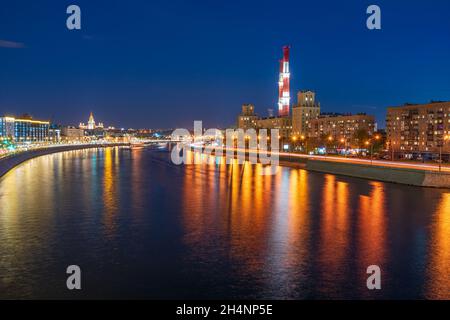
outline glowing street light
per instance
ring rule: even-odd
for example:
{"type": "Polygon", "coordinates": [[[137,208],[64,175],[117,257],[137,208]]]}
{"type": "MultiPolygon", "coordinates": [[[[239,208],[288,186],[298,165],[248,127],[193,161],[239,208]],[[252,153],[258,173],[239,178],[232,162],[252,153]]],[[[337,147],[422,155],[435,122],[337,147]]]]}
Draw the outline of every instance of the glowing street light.
{"type": "Polygon", "coordinates": [[[443,138],[443,142],[439,144],[439,171],[441,171],[442,161],[442,147],[446,142],[450,140],[450,135],[445,135],[443,138]]]}
{"type": "MultiPolygon", "coordinates": [[[[373,147],[374,145],[373,140],[367,140],[366,143],[366,145],[371,145],[370,154],[371,166],[373,163],[373,147]]],[[[373,137],[373,138],[378,141],[381,138],[378,134],[373,137]]]]}

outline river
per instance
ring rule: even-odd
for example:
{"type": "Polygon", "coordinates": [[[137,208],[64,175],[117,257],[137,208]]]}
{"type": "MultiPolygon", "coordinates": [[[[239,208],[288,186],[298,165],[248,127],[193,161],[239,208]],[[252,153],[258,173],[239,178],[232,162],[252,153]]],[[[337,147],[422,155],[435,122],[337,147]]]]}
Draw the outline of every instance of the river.
{"type": "Polygon", "coordinates": [[[0,298],[142,298],[159,299],[214,298],[281,299],[408,299],[415,298],[450,299],[450,191],[393,184],[311,172],[296,168],[280,167],[275,175],[261,175],[262,165],[227,165],[214,159],[205,164],[179,166],[172,164],[167,150],[158,148],[130,149],[116,147],[63,152],[32,159],[15,168],[0,179],[0,298]],[[82,289],[70,291],[66,287],[66,267],[77,264],[82,269],[82,289]],[[367,268],[370,264],[381,267],[381,290],[368,290],[366,286],[367,268]]]}

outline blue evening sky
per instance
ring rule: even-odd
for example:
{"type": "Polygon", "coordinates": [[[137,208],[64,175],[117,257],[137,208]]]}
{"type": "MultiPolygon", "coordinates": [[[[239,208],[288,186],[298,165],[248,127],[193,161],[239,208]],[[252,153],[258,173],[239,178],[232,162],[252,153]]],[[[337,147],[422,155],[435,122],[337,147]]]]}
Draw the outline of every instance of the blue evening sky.
{"type": "Polygon", "coordinates": [[[193,120],[203,120],[207,127],[233,125],[242,103],[254,103],[259,114],[265,115],[268,108],[276,109],[278,61],[282,54],[281,46],[291,44],[291,93],[296,103],[296,92],[301,89],[314,89],[324,112],[364,112],[375,115],[379,124],[384,127],[385,107],[410,102],[426,102],[430,100],[450,100],[450,1],[385,0],[245,1],[188,0],[106,1],[97,0],[49,1],[0,0],[0,114],[16,114],[29,113],[38,118],[52,119],[63,124],[76,124],[87,119],[89,112],[93,111],[97,120],[119,127],[191,127],[193,120]],[[82,13],[82,30],[70,32],[66,27],[66,7],[71,4],[80,5],[82,13]],[[382,12],[382,31],[371,31],[366,28],[366,8],[371,4],[380,5],[382,12]]]}

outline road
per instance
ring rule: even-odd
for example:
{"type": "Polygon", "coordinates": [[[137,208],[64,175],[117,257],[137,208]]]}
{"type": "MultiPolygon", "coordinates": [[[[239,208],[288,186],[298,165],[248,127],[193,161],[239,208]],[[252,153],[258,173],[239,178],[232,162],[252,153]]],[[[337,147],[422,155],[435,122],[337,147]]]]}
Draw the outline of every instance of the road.
{"type": "MultiPolygon", "coordinates": [[[[434,171],[438,172],[439,168],[438,164],[414,163],[398,161],[376,160],[334,156],[310,155],[296,153],[286,152],[271,152],[271,154],[287,157],[302,158],[325,161],[350,163],[357,164],[370,165],[382,167],[397,168],[403,168],[417,170],[434,171]]],[[[257,150],[242,149],[234,148],[232,149],[224,147],[222,149],[225,151],[230,150],[244,152],[257,153],[263,151],[257,150]]],[[[450,166],[444,164],[441,168],[442,172],[450,173],[450,166]]],[[[216,148],[212,147],[205,147],[212,150],[216,150],[216,148]]],[[[199,149],[199,146],[190,145],[196,149],[199,149]]]]}

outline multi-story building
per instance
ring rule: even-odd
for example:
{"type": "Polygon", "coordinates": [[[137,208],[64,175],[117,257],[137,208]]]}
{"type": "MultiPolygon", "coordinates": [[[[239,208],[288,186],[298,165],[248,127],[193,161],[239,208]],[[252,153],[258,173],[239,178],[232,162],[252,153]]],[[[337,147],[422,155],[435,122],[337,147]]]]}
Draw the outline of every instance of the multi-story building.
{"type": "Polygon", "coordinates": [[[238,116],[237,125],[238,128],[246,130],[252,128],[256,129],[257,125],[258,116],[255,114],[254,105],[252,104],[243,104],[242,107],[242,111],[240,115],[238,116]]]}
{"type": "Polygon", "coordinates": [[[292,128],[292,119],[289,117],[269,117],[267,118],[263,118],[259,119],[256,121],[258,130],[259,129],[267,129],[269,130],[274,129],[278,129],[279,131],[280,139],[287,139],[291,136],[292,128]]]}
{"type": "Polygon", "coordinates": [[[428,104],[407,104],[403,106],[395,107],[388,107],[386,119],[387,141],[391,150],[395,152],[417,154],[438,153],[441,149],[443,153],[450,154],[450,143],[443,138],[450,134],[450,102],[432,102],[428,104]]]}
{"type": "Polygon", "coordinates": [[[292,130],[292,119],[289,117],[271,117],[261,118],[256,115],[254,105],[250,104],[244,104],[242,107],[242,111],[238,118],[237,124],[237,128],[246,130],[249,129],[256,129],[254,130],[266,129],[270,131],[272,129],[279,129],[279,134],[281,139],[287,139],[290,137],[292,130]]]}
{"type": "Polygon", "coordinates": [[[14,137],[14,125],[15,119],[12,117],[7,117],[3,116],[5,117],[0,117],[0,137],[3,138],[8,138],[13,139],[14,137]]]}
{"type": "Polygon", "coordinates": [[[99,129],[103,129],[104,128],[104,124],[102,122],[96,123],[92,112],[91,112],[89,117],[87,125],[84,123],[80,123],[79,126],[80,129],[91,130],[99,129]]]}
{"type": "Polygon", "coordinates": [[[10,138],[16,142],[38,142],[47,141],[49,136],[49,131],[50,121],[33,120],[31,116],[25,115],[19,118],[11,117],[0,117],[0,137],[10,138]]]}
{"type": "Polygon", "coordinates": [[[358,130],[365,130],[370,137],[376,130],[375,117],[370,115],[362,114],[353,115],[331,114],[321,114],[318,118],[310,120],[307,127],[307,137],[318,138],[322,136],[329,136],[335,140],[339,140],[343,139],[350,144],[353,139],[355,134],[358,130]]]}
{"type": "Polygon", "coordinates": [[[78,141],[83,139],[84,135],[84,129],[77,128],[72,126],[63,126],[61,130],[61,134],[64,140],[69,141],[78,141]]]}
{"type": "Polygon", "coordinates": [[[61,140],[61,126],[56,124],[52,123],[49,128],[49,135],[48,140],[54,143],[59,143],[61,140]]]}
{"type": "Polygon", "coordinates": [[[293,107],[292,112],[292,135],[305,135],[307,131],[308,125],[311,120],[319,117],[320,113],[320,103],[315,103],[315,92],[307,90],[308,91],[299,91],[297,95],[298,100],[298,104],[293,107]]]}

